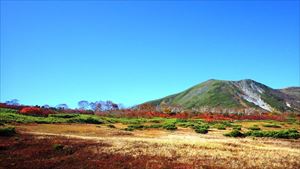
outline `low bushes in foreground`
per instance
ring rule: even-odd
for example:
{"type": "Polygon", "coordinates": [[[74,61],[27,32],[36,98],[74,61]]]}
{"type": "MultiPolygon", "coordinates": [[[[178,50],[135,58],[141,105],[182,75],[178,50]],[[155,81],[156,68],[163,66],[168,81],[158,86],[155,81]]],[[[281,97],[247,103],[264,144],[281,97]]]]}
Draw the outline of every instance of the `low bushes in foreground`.
{"type": "Polygon", "coordinates": [[[79,118],[74,118],[67,120],[67,122],[72,123],[81,123],[96,124],[102,124],[105,122],[101,120],[96,118],[91,117],[83,118],[77,117],[79,118]]]}
{"type": "Polygon", "coordinates": [[[185,128],[192,127],[194,127],[196,123],[194,122],[182,122],[178,123],[178,126],[185,128]]]}
{"type": "Polygon", "coordinates": [[[204,128],[196,128],[195,131],[197,133],[203,134],[207,134],[208,133],[208,129],[204,128]]]}
{"type": "Polygon", "coordinates": [[[286,130],[272,131],[249,131],[245,133],[246,136],[263,137],[281,138],[292,139],[296,139],[300,138],[300,133],[295,129],[290,129],[286,130]]]}
{"type": "Polygon", "coordinates": [[[213,126],[219,130],[226,130],[226,126],[222,124],[217,124],[213,126]]]}
{"type": "Polygon", "coordinates": [[[164,126],[161,124],[152,124],[148,126],[144,126],[147,128],[162,128],[164,126]]]}
{"type": "Polygon", "coordinates": [[[132,131],[138,129],[143,129],[146,127],[144,125],[138,124],[131,124],[133,125],[128,125],[128,127],[123,130],[129,131],[132,131]]]}
{"type": "Polygon", "coordinates": [[[199,126],[194,126],[193,129],[194,129],[196,133],[205,134],[209,133],[208,132],[209,126],[207,125],[197,125],[199,126]]]}
{"type": "Polygon", "coordinates": [[[263,127],[277,128],[281,128],[281,126],[276,124],[264,124],[263,127]]]}
{"type": "Polygon", "coordinates": [[[232,128],[234,130],[239,130],[239,132],[242,128],[242,126],[240,125],[233,125],[232,128]]]}
{"type": "Polygon", "coordinates": [[[2,127],[4,128],[0,128],[0,136],[3,136],[8,137],[12,136],[16,134],[15,128],[13,127],[2,127]]]}
{"type": "Polygon", "coordinates": [[[78,114],[53,114],[49,115],[49,117],[62,118],[72,118],[77,117],[80,115],[78,114]]]}
{"type": "Polygon", "coordinates": [[[140,130],[145,129],[152,129],[150,128],[154,129],[161,128],[165,125],[159,124],[144,125],[138,124],[131,124],[133,125],[128,125],[128,127],[123,130],[130,131],[132,131],[138,129],[140,130]]]}
{"type": "Polygon", "coordinates": [[[52,114],[47,117],[39,116],[35,116],[20,114],[15,111],[7,111],[0,108],[0,119],[1,123],[28,123],[40,123],[44,124],[61,123],[78,123],[97,124],[108,123],[108,121],[104,118],[97,116],[93,115],[73,114],[52,114]]]}
{"type": "Polygon", "coordinates": [[[167,130],[177,130],[177,128],[175,124],[176,123],[167,123],[163,125],[163,128],[167,130]]]}
{"type": "Polygon", "coordinates": [[[256,125],[254,125],[248,128],[249,129],[253,131],[262,130],[256,125]]]}
{"type": "Polygon", "coordinates": [[[255,130],[249,131],[245,133],[243,133],[237,130],[234,130],[228,133],[224,134],[224,136],[233,137],[244,137],[248,136],[257,137],[264,137],[279,138],[292,139],[296,139],[300,138],[300,133],[295,129],[288,129],[288,130],[270,131],[261,131],[255,130]]]}
{"type": "Polygon", "coordinates": [[[223,135],[225,136],[230,137],[245,137],[245,135],[241,132],[238,130],[235,129],[230,132],[223,135]]]}

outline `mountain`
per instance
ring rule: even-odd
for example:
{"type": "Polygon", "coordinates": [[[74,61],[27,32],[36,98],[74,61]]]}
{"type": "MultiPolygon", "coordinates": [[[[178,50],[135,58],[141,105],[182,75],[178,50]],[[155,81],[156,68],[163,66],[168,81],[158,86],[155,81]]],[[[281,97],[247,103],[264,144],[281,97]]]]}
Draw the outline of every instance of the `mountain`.
{"type": "Polygon", "coordinates": [[[272,112],[277,111],[275,112],[293,111],[300,112],[299,87],[295,88],[290,88],[279,90],[273,89],[265,85],[250,79],[248,79],[237,81],[228,81],[211,79],[205,82],[201,83],[186,90],[182,92],[165,97],[160,99],[146,102],[155,106],[160,105],[179,106],[185,109],[219,108],[221,109],[243,109],[254,108],[258,110],[262,110],[272,112]]]}
{"type": "Polygon", "coordinates": [[[280,92],[281,90],[281,92],[286,94],[295,99],[300,100],[300,87],[288,87],[290,88],[279,89],[280,92]]]}

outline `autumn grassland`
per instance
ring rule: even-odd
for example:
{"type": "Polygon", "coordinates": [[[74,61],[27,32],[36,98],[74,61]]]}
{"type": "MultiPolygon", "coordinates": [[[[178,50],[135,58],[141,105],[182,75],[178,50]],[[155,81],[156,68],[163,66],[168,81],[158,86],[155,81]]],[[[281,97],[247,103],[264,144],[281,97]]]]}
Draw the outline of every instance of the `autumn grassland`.
{"type": "Polygon", "coordinates": [[[277,121],[273,120],[257,120],[211,121],[207,122],[200,119],[185,119],[152,117],[154,118],[136,118],[106,117],[90,115],[73,115],[63,114],[51,119],[51,123],[47,121],[49,117],[41,117],[22,115],[7,109],[1,109],[2,129],[14,126],[15,134],[0,137],[0,168],[126,168],[147,168],[151,169],[162,168],[258,168],[284,168],[289,169],[300,168],[300,145],[299,134],[300,126],[298,120],[277,121]],[[233,131],[238,131],[244,135],[233,137],[223,136],[233,131]],[[77,120],[81,118],[93,118],[98,120],[81,122],[77,120]],[[275,132],[275,134],[262,136],[260,132],[275,132]],[[207,132],[200,133],[197,129],[207,129],[207,132]],[[9,117],[15,116],[13,120],[9,117]],[[70,121],[59,121],[68,119],[70,121]]]}

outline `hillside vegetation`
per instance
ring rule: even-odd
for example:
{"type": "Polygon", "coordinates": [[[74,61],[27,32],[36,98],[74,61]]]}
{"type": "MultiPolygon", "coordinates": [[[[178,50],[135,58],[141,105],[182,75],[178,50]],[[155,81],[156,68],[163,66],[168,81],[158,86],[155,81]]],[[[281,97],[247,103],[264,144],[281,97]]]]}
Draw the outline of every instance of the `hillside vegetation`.
{"type": "Polygon", "coordinates": [[[297,94],[298,90],[293,90],[293,92],[282,92],[278,90],[273,89],[267,86],[252,80],[246,79],[247,80],[235,81],[211,80],[207,81],[190,88],[182,92],[172,95],[157,100],[146,102],[155,106],[178,106],[184,109],[196,109],[204,111],[212,111],[217,108],[224,110],[224,109],[235,110],[247,109],[252,108],[260,111],[279,112],[287,112],[285,111],[299,112],[300,108],[300,100],[296,100],[296,97],[293,96],[297,94]]]}

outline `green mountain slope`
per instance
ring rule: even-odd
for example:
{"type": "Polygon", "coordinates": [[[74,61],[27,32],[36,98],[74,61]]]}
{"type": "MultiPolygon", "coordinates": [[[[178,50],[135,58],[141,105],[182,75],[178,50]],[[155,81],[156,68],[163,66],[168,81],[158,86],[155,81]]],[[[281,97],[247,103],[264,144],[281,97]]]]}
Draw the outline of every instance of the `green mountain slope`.
{"type": "Polygon", "coordinates": [[[297,106],[293,106],[296,102],[294,101],[290,103],[290,97],[286,94],[262,84],[249,79],[238,81],[230,81],[216,80],[212,79],[192,87],[182,92],[172,95],[160,99],[147,102],[153,105],[158,106],[162,104],[166,104],[172,106],[180,106],[186,109],[197,109],[205,107],[212,108],[240,109],[247,108],[252,108],[269,111],[293,111],[297,110],[297,106]]]}

